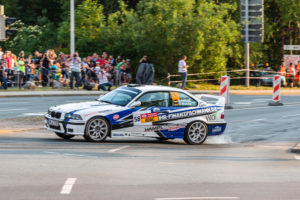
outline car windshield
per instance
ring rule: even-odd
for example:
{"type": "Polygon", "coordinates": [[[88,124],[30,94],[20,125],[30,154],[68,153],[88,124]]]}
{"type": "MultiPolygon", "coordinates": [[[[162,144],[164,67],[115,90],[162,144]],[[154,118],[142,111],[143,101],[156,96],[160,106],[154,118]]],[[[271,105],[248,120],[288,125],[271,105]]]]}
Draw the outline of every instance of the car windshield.
{"type": "Polygon", "coordinates": [[[98,101],[107,103],[112,104],[124,106],[126,105],[141,92],[140,90],[133,88],[125,87],[124,87],[114,90],[99,98],[98,101]]]}

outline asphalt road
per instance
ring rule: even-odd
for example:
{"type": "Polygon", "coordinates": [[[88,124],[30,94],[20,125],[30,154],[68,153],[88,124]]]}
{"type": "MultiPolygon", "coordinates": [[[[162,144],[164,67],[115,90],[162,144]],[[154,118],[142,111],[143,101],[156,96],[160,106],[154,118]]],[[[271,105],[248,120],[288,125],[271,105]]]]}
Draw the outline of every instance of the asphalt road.
{"type": "MultiPolygon", "coordinates": [[[[225,135],[209,138],[204,145],[196,146],[187,145],[179,140],[159,142],[154,139],[135,138],[129,139],[111,139],[101,144],[87,143],[80,136],[68,141],[60,139],[44,130],[9,132],[0,132],[0,199],[95,199],[114,200],[124,199],[132,200],[136,199],[167,200],[224,199],[300,199],[300,155],[290,153],[289,149],[300,140],[300,108],[300,96],[282,96],[282,102],[286,105],[278,107],[267,106],[269,96],[232,96],[231,101],[235,109],[224,112],[228,125],[225,135]]],[[[10,98],[0,99],[0,105],[1,119],[39,115],[45,112],[50,105],[96,99],[92,97],[36,97],[34,98],[10,98]]]]}

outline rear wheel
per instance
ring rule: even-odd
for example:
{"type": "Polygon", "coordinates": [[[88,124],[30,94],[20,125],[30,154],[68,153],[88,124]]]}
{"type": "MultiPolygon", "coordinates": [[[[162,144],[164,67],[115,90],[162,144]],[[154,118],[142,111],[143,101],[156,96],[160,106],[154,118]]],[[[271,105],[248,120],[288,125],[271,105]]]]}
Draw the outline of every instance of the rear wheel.
{"type": "Polygon", "coordinates": [[[55,132],[55,134],[59,137],[63,138],[64,139],[70,139],[74,137],[74,135],[68,135],[61,133],[55,132]]]}
{"type": "Polygon", "coordinates": [[[202,144],[206,139],[208,135],[208,128],[206,124],[200,121],[196,121],[191,123],[190,123],[187,127],[185,131],[184,141],[189,144],[193,144],[194,145],[198,144],[202,144]]]}
{"type": "Polygon", "coordinates": [[[110,132],[110,126],[106,119],[105,119],[102,117],[95,117],[91,119],[90,119],[87,124],[85,129],[85,133],[84,137],[87,141],[94,142],[99,142],[104,141],[109,134],[110,132]]]}

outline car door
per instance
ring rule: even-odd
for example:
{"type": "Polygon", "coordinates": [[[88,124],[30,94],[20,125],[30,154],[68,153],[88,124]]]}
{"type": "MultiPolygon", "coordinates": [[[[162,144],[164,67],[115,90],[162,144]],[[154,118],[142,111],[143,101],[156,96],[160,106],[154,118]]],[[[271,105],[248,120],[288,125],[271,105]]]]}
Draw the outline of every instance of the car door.
{"type": "Polygon", "coordinates": [[[153,123],[155,123],[159,121],[159,115],[166,113],[164,114],[166,114],[170,112],[169,101],[170,103],[170,93],[168,92],[161,91],[158,91],[154,92],[148,92],[144,94],[138,99],[136,100],[141,102],[141,105],[139,110],[135,112],[133,112],[133,119],[134,125],[132,128],[132,132],[152,132],[157,131],[157,130],[162,128],[161,126],[157,125],[153,125],[153,123]]]}

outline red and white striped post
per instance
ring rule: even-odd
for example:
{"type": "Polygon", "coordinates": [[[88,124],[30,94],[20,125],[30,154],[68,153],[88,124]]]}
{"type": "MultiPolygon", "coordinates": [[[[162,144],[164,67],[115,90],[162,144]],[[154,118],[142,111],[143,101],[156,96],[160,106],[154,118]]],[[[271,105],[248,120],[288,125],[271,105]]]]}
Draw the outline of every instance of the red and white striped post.
{"type": "Polygon", "coordinates": [[[225,99],[225,109],[232,109],[233,107],[229,105],[229,95],[230,81],[230,77],[226,75],[224,76],[222,76],[221,79],[220,92],[220,96],[224,97],[225,99]]]}
{"type": "Polygon", "coordinates": [[[275,75],[273,78],[273,97],[272,101],[267,105],[272,106],[281,106],[284,104],[280,102],[280,94],[281,80],[281,76],[279,75],[275,75]]]}

